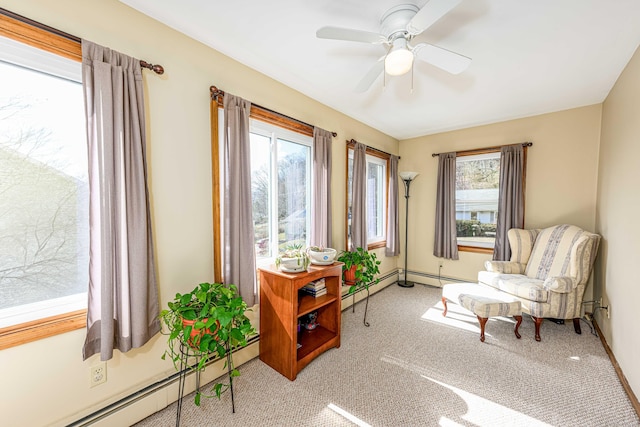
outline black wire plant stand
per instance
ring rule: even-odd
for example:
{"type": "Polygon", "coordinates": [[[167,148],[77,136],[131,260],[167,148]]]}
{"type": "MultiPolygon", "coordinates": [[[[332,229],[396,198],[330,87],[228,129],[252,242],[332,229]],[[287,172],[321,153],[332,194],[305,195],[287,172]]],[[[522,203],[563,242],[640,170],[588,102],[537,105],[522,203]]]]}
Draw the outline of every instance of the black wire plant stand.
{"type": "Polygon", "coordinates": [[[355,298],[357,293],[365,289],[367,294],[364,299],[365,301],[365,307],[363,317],[363,324],[367,327],[371,326],[366,319],[367,315],[368,305],[370,295],[369,286],[366,285],[360,282],[354,286],[357,288],[352,292],[353,303],[352,301],[352,313],[355,313],[355,308],[356,302],[355,298]]]}
{"type": "MultiPolygon", "coordinates": [[[[219,358],[212,357],[213,353],[203,355],[199,352],[191,352],[192,348],[185,343],[181,343],[180,348],[181,355],[180,360],[179,378],[178,387],[178,397],[176,413],[176,427],[180,426],[181,413],[184,394],[184,390],[187,374],[193,370],[195,370],[196,388],[196,393],[200,393],[201,370],[196,370],[194,369],[199,363],[202,357],[206,357],[211,362],[219,358]],[[188,362],[190,357],[196,357],[196,363],[190,366],[188,362]]],[[[227,374],[229,379],[229,388],[231,399],[232,413],[235,413],[235,407],[232,370],[230,345],[228,340],[225,342],[227,374]]]]}

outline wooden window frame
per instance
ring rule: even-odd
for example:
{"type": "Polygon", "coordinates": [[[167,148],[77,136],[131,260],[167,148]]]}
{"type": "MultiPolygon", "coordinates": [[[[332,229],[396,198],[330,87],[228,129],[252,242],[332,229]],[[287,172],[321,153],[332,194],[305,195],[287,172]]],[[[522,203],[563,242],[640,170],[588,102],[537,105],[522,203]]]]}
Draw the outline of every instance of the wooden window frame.
{"type": "MultiPolygon", "coordinates": [[[[221,148],[219,134],[220,130],[219,115],[219,109],[224,110],[224,93],[213,86],[210,90],[211,153],[212,171],[212,198],[213,210],[212,214],[213,230],[213,252],[214,282],[223,282],[221,249],[222,245],[221,238],[221,223],[222,219],[221,206],[220,152],[221,148]]],[[[270,124],[313,138],[314,130],[312,126],[283,115],[258,105],[252,104],[250,111],[250,118],[270,124]]]]}
{"type": "MultiPolygon", "coordinates": [[[[490,147],[486,148],[462,151],[456,153],[456,157],[464,157],[474,155],[493,153],[501,153],[501,146],[496,147],[490,147]]],[[[459,252],[465,252],[485,254],[493,254],[495,248],[487,248],[465,245],[457,245],[459,252]]],[[[527,145],[523,145],[523,173],[522,182],[523,194],[525,194],[526,186],[526,177],[527,155],[527,145]]]]}
{"type": "MultiPolygon", "coordinates": [[[[347,177],[345,187],[345,205],[347,209],[345,209],[345,238],[346,246],[349,247],[348,222],[348,210],[349,203],[348,199],[349,191],[348,172],[349,174],[349,150],[353,150],[355,146],[355,143],[351,141],[347,141],[346,150],[346,170],[345,177],[347,177]]],[[[386,161],[386,179],[385,186],[386,196],[385,211],[388,212],[389,196],[389,170],[391,155],[367,146],[366,150],[366,154],[382,159],[386,161]]],[[[386,247],[386,238],[388,235],[388,221],[386,221],[384,225],[385,231],[385,239],[378,242],[375,242],[367,245],[367,250],[369,251],[375,249],[386,247]]]]}
{"type": "MultiPolygon", "coordinates": [[[[62,35],[63,33],[32,21],[20,17],[10,12],[0,8],[0,35],[49,52],[80,62],[82,58],[81,44],[62,35]]],[[[82,309],[49,317],[14,325],[0,329],[0,350],[86,327],[86,309],[82,309]]]]}

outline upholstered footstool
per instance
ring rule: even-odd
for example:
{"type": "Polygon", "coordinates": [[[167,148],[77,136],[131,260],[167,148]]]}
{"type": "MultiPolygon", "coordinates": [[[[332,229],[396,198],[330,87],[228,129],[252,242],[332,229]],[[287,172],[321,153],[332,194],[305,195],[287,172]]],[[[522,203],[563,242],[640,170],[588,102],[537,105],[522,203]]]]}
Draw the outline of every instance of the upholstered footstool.
{"type": "Polygon", "coordinates": [[[514,331],[515,336],[520,340],[519,328],[522,322],[521,302],[501,293],[477,284],[465,283],[456,283],[443,285],[442,301],[444,306],[443,316],[447,315],[447,300],[456,301],[463,307],[476,315],[480,324],[480,341],[485,342],[485,326],[489,317],[501,316],[505,317],[510,316],[516,320],[514,331]]]}

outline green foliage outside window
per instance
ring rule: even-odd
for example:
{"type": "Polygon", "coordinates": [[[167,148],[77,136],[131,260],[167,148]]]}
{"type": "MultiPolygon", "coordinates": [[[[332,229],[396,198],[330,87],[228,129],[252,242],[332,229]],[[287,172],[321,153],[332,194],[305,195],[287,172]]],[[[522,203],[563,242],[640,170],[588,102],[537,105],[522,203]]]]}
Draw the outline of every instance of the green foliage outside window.
{"type": "Polygon", "coordinates": [[[478,220],[456,220],[457,237],[494,237],[496,230],[496,223],[482,223],[478,220]]]}

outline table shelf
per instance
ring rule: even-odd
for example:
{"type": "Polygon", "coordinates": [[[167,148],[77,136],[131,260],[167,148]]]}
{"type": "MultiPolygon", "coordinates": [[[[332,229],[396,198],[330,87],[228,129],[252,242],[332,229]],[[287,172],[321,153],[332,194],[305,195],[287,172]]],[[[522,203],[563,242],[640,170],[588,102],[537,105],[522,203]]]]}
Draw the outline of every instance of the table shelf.
{"type": "Polygon", "coordinates": [[[299,273],[283,273],[274,266],[259,269],[260,277],[260,359],[290,380],[294,380],[299,372],[316,357],[328,349],[340,346],[341,310],[340,292],[342,271],[342,263],[337,262],[327,266],[310,266],[308,271],[299,273]],[[327,294],[317,297],[302,294],[301,288],[311,282],[324,278],[327,294]],[[317,312],[317,328],[307,331],[303,326],[298,333],[298,321],[312,312],[317,312]],[[300,342],[301,347],[297,347],[300,342]]]}

